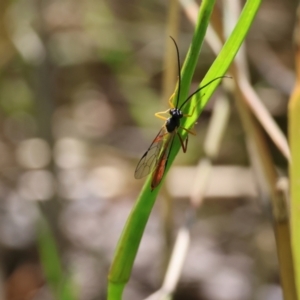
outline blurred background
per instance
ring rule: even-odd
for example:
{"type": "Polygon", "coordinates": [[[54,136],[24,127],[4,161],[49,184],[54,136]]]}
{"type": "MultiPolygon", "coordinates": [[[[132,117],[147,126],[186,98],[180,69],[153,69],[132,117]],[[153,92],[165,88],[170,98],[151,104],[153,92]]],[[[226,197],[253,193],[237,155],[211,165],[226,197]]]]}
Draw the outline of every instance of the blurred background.
{"type": "MultiPolygon", "coordinates": [[[[162,83],[165,70],[164,57],[175,53],[168,38],[167,19],[171,1],[73,0],[5,0],[0,2],[0,241],[1,248],[0,279],[1,299],[55,299],[42,271],[37,241],[38,221],[41,216],[47,220],[55,238],[64,271],[71,276],[81,300],[105,299],[107,275],[115,247],[125,222],[143,184],[143,180],[134,180],[134,171],[137,163],[162,125],[162,121],[154,117],[154,113],[168,108],[167,98],[162,97],[162,83]],[[172,53],[166,53],[167,47],[172,53]]],[[[244,131],[235,104],[230,102],[230,114],[217,157],[213,160],[213,169],[202,205],[191,231],[191,243],[174,299],[198,300],[276,300],[282,299],[274,234],[268,208],[264,206],[253,175],[244,131]]],[[[160,287],[166,265],[178,228],[184,220],[184,211],[190,204],[188,197],[190,185],[197,163],[204,156],[203,143],[216,99],[224,95],[224,91],[219,89],[206,107],[196,126],[197,136],[190,138],[188,152],[179,154],[160,194],[146,229],[124,299],[143,299],[160,287]],[[167,217],[165,205],[172,202],[171,211],[167,217]]],[[[247,62],[253,88],[285,134],[287,129],[287,102],[294,83],[294,64],[293,41],[297,0],[264,0],[246,41],[247,62]]],[[[179,32],[176,38],[183,61],[193,35],[193,25],[180,7],[179,16],[179,32]]],[[[202,50],[191,88],[196,88],[216,57],[206,43],[202,50]]],[[[284,177],[287,173],[287,161],[265,134],[265,140],[270,148],[278,172],[284,177]]],[[[217,9],[222,10],[223,1],[217,1],[217,9]]]]}

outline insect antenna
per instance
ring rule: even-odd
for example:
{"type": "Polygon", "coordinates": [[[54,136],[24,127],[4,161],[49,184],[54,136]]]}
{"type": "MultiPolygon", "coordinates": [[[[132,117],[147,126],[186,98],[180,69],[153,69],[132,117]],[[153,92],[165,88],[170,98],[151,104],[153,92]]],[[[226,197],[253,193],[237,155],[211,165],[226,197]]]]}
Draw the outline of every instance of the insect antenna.
{"type": "Polygon", "coordinates": [[[181,83],[181,66],[179,52],[178,46],[176,42],[173,37],[170,36],[170,37],[174,43],[176,50],[177,57],[178,71],[178,91],[177,93],[176,106],[174,107],[178,108],[179,101],[180,97],[181,83]]]}
{"type": "Polygon", "coordinates": [[[196,94],[204,88],[206,87],[216,80],[224,78],[233,78],[229,76],[220,76],[218,77],[217,77],[213,79],[209,82],[203,86],[199,88],[190,95],[182,104],[179,109],[180,111],[184,105],[196,94]]]}

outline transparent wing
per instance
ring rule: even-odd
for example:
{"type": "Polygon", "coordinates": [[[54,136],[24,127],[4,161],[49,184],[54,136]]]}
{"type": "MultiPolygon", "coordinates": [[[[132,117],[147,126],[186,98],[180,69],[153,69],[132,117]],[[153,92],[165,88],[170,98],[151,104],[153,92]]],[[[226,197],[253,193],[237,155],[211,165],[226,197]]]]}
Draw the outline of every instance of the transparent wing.
{"type": "Polygon", "coordinates": [[[136,179],[139,179],[146,176],[151,173],[157,164],[159,160],[159,158],[162,148],[164,145],[167,137],[169,133],[167,131],[165,126],[163,126],[157,135],[148,149],[142,157],[139,162],[136,168],[135,173],[134,175],[136,179]]]}
{"type": "Polygon", "coordinates": [[[152,177],[151,186],[152,190],[159,185],[164,175],[167,165],[169,157],[170,151],[171,150],[176,133],[175,131],[171,133],[170,133],[165,140],[164,147],[160,153],[156,167],[152,177]]]}

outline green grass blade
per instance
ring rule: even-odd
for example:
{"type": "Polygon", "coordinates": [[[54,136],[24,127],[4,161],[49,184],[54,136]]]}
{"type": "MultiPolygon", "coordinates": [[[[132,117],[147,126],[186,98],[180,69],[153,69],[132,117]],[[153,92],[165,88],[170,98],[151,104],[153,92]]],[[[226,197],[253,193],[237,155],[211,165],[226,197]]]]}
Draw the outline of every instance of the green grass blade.
{"type": "MultiPolygon", "coordinates": [[[[144,187],[144,188],[129,217],[122,234],[117,248],[109,276],[109,280],[114,283],[127,282],[129,278],[138,247],[146,224],[154,203],[158,191],[157,187],[152,193],[149,184],[149,179],[144,187]]],[[[189,68],[185,73],[184,71],[182,81],[186,84],[182,84],[182,95],[187,94],[197,62],[200,50],[205,34],[207,26],[208,26],[210,17],[215,1],[210,0],[206,0],[202,2],[199,14],[198,21],[198,25],[196,29],[191,50],[187,59],[187,64],[189,68]]]]}
{"type": "Polygon", "coordinates": [[[46,220],[41,218],[38,228],[39,233],[38,237],[39,247],[39,253],[41,262],[45,276],[46,281],[49,285],[55,295],[55,299],[64,300],[74,300],[76,299],[74,287],[64,271],[63,270],[55,241],[46,220]]]}
{"type": "MultiPolygon", "coordinates": [[[[119,241],[110,271],[109,276],[108,299],[116,300],[121,299],[122,291],[129,279],[136,254],[147,222],[160,187],[157,187],[152,193],[150,187],[150,176],[144,186],[139,197],[132,210],[119,241]]],[[[249,0],[246,3],[239,20],[234,30],[218,56],[203,80],[203,85],[216,77],[224,75],[233,60],[241,45],[252,23],[261,2],[261,0],[249,0]]],[[[204,0],[199,11],[198,19],[192,43],[182,70],[182,80],[180,102],[181,103],[187,98],[190,85],[192,78],[198,59],[199,53],[205,34],[214,3],[212,0],[204,0]]],[[[201,99],[201,103],[199,103],[199,113],[206,104],[220,81],[216,81],[205,89],[205,94],[201,99]]],[[[169,160],[167,169],[169,169],[174,159],[180,148],[180,141],[175,141],[169,160]]],[[[199,116],[195,114],[195,116],[185,119],[183,126],[188,128],[192,126],[199,116]]]]}
{"type": "MultiPolygon", "coordinates": [[[[292,161],[289,172],[290,174],[290,187],[291,219],[290,224],[292,243],[292,248],[294,264],[295,275],[296,281],[296,287],[298,295],[298,300],[300,293],[300,213],[299,209],[300,205],[300,184],[299,186],[300,178],[300,136],[299,132],[300,124],[300,120],[299,116],[300,112],[300,79],[298,76],[297,78],[295,87],[289,102],[289,138],[292,157],[292,161]]],[[[296,57],[297,69],[299,75],[300,63],[300,53],[298,48],[297,50],[296,57]]]]}

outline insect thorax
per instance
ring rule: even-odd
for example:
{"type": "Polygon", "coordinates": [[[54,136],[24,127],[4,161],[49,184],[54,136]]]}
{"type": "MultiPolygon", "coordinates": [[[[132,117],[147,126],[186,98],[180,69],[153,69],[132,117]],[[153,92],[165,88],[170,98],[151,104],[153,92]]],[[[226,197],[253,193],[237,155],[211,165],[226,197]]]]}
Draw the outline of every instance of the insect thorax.
{"type": "Polygon", "coordinates": [[[171,116],[171,117],[167,119],[166,124],[167,131],[170,133],[174,131],[174,130],[180,126],[180,120],[183,116],[183,114],[180,110],[176,108],[171,108],[169,112],[171,116]]]}

